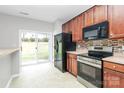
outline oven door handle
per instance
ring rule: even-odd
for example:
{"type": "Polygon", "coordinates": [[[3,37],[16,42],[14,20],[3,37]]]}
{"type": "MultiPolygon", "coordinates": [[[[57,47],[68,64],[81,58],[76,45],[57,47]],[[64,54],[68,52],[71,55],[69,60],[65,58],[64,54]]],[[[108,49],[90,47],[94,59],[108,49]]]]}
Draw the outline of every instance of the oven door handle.
{"type": "Polygon", "coordinates": [[[85,60],[79,60],[78,58],[78,62],[89,65],[90,66],[101,69],[103,67],[100,65],[94,64],[90,62],[88,62],[85,60]]]}

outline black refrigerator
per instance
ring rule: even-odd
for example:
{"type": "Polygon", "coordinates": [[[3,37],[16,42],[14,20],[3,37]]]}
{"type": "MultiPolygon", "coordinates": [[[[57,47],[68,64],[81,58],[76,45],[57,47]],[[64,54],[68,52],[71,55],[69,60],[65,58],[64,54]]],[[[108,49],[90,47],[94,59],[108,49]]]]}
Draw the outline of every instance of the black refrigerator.
{"type": "Polygon", "coordinates": [[[66,71],[67,63],[67,56],[66,53],[67,55],[66,51],[75,51],[76,49],[76,43],[74,42],[72,42],[72,34],[68,33],[61,33],[54,36],[54,66],[60,70],[60,71],[65,72],[66,71]]]}

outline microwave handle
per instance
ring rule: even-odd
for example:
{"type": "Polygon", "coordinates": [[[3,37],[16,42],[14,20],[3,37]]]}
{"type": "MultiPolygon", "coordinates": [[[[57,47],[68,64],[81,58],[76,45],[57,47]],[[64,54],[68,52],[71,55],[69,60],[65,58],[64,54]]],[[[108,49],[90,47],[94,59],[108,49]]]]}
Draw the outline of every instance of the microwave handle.
{"type": "Polygon", "coordinates": [[[98,38],[100,37],[101,33],[101,27],[99,26],[97,30],[97,34],[98,38]]]}
{"type": "Polygon", "coordinates": [[[101,29],[100,25],[97,30],[99,33],[101,29]]]}

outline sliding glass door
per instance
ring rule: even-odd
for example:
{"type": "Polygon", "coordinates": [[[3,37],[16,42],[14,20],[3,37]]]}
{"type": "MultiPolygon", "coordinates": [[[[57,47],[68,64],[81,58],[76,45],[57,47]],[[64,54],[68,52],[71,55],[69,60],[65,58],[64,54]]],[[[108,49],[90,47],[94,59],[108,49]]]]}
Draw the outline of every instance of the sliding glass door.
{"type": "Polygon", "coordinates": [[[27,32],[23,32],[22,35],[21,39],[22,41],[22,48],[21,55],[22,65],[26,65],[33,64],[41,62],[47,62],[49,61],[50,53],[49,55],[49,50],[50,46],[49,41],[50,38],[49,37],[50,35],[46,33],[35,33],[27,32]]]}
{"type": "Polygon", "coordinates": [[[49,60],[49,35],[47,34],[37,34],[37,58],[38,62],[42,62],[48,60],[49,60]]]}

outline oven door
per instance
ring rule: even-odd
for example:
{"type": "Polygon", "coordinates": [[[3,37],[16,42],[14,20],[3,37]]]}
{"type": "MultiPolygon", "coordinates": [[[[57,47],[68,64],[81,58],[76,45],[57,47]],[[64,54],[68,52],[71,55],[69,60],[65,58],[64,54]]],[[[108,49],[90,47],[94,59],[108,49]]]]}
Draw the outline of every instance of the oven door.
{"type": "Polygon", "coordinates": [[[86,84],[87,87],[91,87],[87,85],[88,84],[86,82],[90,83],[92,85],[93,85],[97,87],[102,87],[102,77],[101,79],[102,75],[102,70],[99,68],[92,66],[88,65],[90,64],[81,63],[83,62],[78,62],[78,76],[84,80],[86,84]]]}

